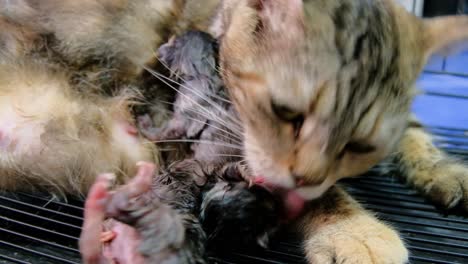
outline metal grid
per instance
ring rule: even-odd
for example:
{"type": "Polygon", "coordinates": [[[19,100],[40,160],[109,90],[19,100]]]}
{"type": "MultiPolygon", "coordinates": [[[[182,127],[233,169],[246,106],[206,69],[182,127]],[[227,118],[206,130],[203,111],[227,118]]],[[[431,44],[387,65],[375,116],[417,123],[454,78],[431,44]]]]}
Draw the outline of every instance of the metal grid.
{"type": "MultiPolygon", "coordinates": [[[[392,171],[391,165],[377,167],[359,179],[347,180],[343,183],[346,189],[367,208],[376,212],[379,217],[395,226],[402,234],[412,254],[411,259],[413,263],[468,263],[468,219],[452,214],[444,215],[414,191],[404,186],[392,171]]],[[[41,196],[22,193],[0,193],[0,263],[80,263],[77,244],[82,218],[82,203],[78,201],[69,201],[65,203],[41,196]]],[[[305,263],[299,240],[293,234],[283,234],[273,244],[269,250],[252,252],[247,251],[234,252],[211,258],[213,263],[305,263]]],[[[438,144],[451,154],[468,159],[468,133],[464,130],[430,126],[429,130],[436,134],[438,144]]]]}

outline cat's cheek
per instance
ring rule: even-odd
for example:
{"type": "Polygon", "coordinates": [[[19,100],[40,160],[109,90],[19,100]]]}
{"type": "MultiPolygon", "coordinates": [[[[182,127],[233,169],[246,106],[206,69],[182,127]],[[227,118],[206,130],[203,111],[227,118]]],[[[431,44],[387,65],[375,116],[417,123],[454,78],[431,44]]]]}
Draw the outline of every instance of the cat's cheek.
{"type": "Polygon", "coordinates": [[[376,153],[372,154],[365,155],[351,154],[346,154],[341,163],[337,174],[338,178],[342,178],[353,177],[363,173],[367,171],[384,159],[386,155],[385,153],[376,153]]]}
{"type": "Polygon", "coordinates": [[[295,193],[303,199],[308,201],[313,200],[314,200],[321,197],[328,189],[336,183],[337,179],[333,177],[328,177],[325,181],[318,185],[310,186],[306,186],[300,187],[295,190],[295,193]]]}

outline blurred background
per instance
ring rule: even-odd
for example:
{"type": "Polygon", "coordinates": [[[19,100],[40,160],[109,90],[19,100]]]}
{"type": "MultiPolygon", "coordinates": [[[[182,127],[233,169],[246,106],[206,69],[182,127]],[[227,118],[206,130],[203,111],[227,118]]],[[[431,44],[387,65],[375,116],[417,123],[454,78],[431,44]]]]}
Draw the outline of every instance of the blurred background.
{"type": "MultiPolygon", "coordinates": [[[[461,50],[454,54],[442,54],[434,56],[429,62],[417,85],[424,93],[416,98],[414,103],[413,110],[423,123],[429,126],[439,126],[464,130],[468,130],[468,44],[466,48],[461,50]]],[[[461,14],[468,14],[468,0],[397,0],[416,15],[424,17],[431,17],[444,15],[461,14]]]]}

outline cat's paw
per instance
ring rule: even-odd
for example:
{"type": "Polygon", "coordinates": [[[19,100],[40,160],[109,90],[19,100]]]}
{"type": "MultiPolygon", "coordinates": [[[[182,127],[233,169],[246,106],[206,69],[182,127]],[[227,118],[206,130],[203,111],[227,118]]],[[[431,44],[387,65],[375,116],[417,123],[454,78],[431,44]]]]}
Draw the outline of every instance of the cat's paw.
{"type": "Polygon", "coordinates": [[[430,173],[433,175],[432,179],[425,184],[422,189],[426,196],[435,203],[447,209],[449,209],[460,206],[468,213],[468,167],[456,163],[450,162],[444,163],[440,162],[440,164],[437,164],[433,170],[426,173],[430,173]]]}
{"type": "Polygon", "coordinates": [[[374,219],[368,216],[361,216],[340,221],[340,223],[330,224],[317,230],[316,234],[307,241],[305,245],[306,253],[309,263],[314,264],[318,263],[323,264],[333,263],[348,264],[402,264],[408,262],[408,251],[405,247],[397,232],[374,219]]]}
{"type": "Polygon", "coordinates": [[[438,205],[446,209],[450,209],[456,207],[461,207],[468,213],[468,166],[450,157],[435,146],[432,142],[432,138],[424,130],[417,128],[412,128],[407,130],[399,145],[398,153],[395,157],[396,164],[398,165],[401,176],[406,178],[408,184],[413,186],[438,205]]]}

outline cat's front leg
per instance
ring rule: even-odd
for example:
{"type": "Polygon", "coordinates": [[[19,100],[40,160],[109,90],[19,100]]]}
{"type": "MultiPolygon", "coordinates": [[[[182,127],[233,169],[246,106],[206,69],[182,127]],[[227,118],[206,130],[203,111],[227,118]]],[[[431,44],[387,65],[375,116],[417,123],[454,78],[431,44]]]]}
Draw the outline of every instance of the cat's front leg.
{"type": "Polygon", "coordinates": [[[339,263],[348,264],[354,263],[359,264],[395,264],[406,263],[408,260],[408,252],[403,242],[395,230],[381,222],[369,212],[365,211],[362,207],[339,187],[333,187],[321,198],[313,202],[309,205],[308,212],[299,222],[299,226],[302,230],[305,237],[304,247],[308,262],[315,264],[339,263]]]}
{"type": "Polygon", "coordinates": [[[468,167],[461,162],[449,156],[435,146],[432,141],[432,137],[414,122],[406,131],[399,145],[398,151],[396,155],[396,162],[399,166],[400,170],[402,176],[406,177],[407,182],[412,185],[437,204],[447,209],[459,206],[468,213],[468,167]]]}

